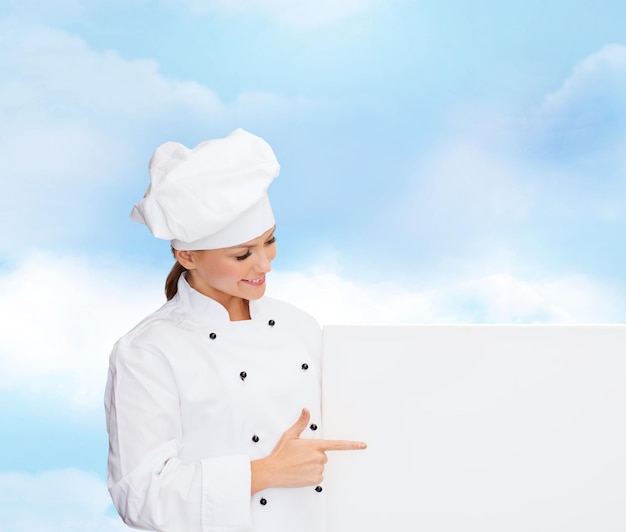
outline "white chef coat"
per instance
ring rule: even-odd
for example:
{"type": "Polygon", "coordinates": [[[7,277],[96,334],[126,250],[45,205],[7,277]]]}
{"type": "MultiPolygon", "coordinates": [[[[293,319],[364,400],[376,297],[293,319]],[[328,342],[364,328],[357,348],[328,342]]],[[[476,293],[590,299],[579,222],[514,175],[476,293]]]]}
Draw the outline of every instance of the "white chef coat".
{"type": "Polygon", "coordinates": [[[266,297],[250,302],[251,320],[231,322],[224,306],[190,288],[183,275],[179,279],[177,295],[118,341],[112,351],[105,397],[105,406],[110,443],[108,474],[108,487],[117,510],[129,526],[163,532],[319,532],[325,530],[324,494],[321,487],[273,488],[250,495],[250,461],[268,455],[284,431],[296,421],[303,407],[311,410],[311,425],[302,434],[302,438],[318,438],[321,433],[321,330],[313,318],[295,307],[266,297]]]}

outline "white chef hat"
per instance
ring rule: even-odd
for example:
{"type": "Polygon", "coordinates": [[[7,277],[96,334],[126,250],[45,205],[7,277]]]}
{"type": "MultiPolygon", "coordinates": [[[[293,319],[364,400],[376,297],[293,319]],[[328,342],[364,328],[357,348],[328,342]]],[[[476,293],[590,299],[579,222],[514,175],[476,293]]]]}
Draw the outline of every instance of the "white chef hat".
{"type": "Polygon", "coordinates": [[[280,167],[271,147],[262,139],[242,129],[237,129],[226,137],[202,142],[191,150],[176,142],[168,142],[158,147],[150,160],[149,167],[151,182],[142,200],[135,205],[131,213],[131,219],[147,226],[155,237],[170,240],[173,247],[179,250],[215,249],[237,245],[258,237],[274,225],[274,218],[267,193],[267,189],[274,178],[278,176],[280,167]]]}

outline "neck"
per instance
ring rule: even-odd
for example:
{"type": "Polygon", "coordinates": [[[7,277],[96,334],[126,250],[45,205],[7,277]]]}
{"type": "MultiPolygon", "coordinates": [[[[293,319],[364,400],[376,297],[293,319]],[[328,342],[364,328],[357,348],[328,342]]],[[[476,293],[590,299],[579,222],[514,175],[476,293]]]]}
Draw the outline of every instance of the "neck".
{"type": "Polygon", "coordinates": [[[227,309],[231,321],[238,321],[247,320],[251,319],[249,307],[249,301],[244,299],[232,297],[230,304],[224,304],[223,302],[219,302],[227,309]]]}

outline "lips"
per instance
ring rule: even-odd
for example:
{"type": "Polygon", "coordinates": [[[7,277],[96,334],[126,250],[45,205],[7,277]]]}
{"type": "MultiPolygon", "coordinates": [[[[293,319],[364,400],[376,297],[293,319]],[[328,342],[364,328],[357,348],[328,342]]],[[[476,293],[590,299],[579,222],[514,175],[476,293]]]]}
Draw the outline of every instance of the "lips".
{"type": "Polygon", "coordinates": [[[241,282],[245,283],[252,286],[260,286],[264,284],[265,282],[265,275],[255,279],[242,279],[241,282]]]}

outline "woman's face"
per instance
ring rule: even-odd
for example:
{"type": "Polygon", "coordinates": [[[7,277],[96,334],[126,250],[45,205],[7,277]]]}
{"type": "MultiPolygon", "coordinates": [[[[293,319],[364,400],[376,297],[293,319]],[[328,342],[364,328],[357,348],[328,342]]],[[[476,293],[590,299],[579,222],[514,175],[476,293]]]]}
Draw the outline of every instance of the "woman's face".
{"type": "Polygon", "coordinates": [[[228,308],[233,297],[248,300],[253,300],[262,297],[265,291],[265,276],[271,269],[271,261],[276,257],[276,247],[273,227],[262,235],[250,241],[236,246],[211,250],[185,251],[175,250],[176,259],[189,270],[187,277],[189,284],[196,290],[219,302],[228,308]]]}

